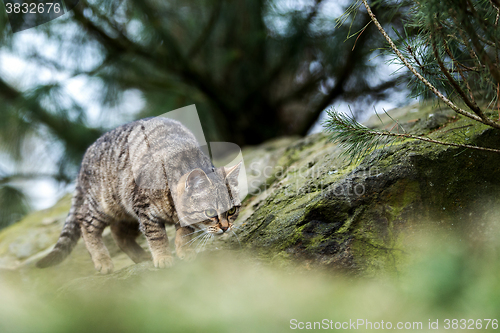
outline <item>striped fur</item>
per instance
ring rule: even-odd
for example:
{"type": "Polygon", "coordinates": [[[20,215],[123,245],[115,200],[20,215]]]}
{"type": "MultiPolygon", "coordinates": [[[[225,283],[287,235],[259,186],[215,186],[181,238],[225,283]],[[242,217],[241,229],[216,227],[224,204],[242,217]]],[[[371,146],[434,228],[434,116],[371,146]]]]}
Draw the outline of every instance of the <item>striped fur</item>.
{"type": "Polygon", "coordinates": [[[82,161],[72,205],[59,239],[52,252],[36,264],[42,268],[58,264],[68,256],[82,234],[95,268],[102,273],[113,272],[113,264],[108,251],[102,240],[102,233],[105,227],[110,226],[113,238],[121,249],[136,263],[153,258],[155,267],[169,267],[174,260],[169,249],[165,225],[176,225],[176,252],[179,258],[190,257],[191,251],[185,245],[189,242],[190,234],[197,230],[204,233],[221,234],[229,230],[237,216],[240,203],[238,198],[237,181],[239,167],[215,169],[210,160],[199,147],[193,134],[177,121],[164,118],[152,118],[126,124],[106,133],[87,149],[82,161]],[[146,237],[151,255],[142,249],[134,240],[142,232],[146,237]]]}
{"type": "Polygon", "coordinates": [[[40,269],[58,264],[64,260],[74,248],[81,235],[80,227],[75,216],[75,208],[81,205],[82,197],[78,188],[76,188],[72,201],[72,206],[68,215],[61,233],[57,242],[53,250],[45,257],[36,264],[40,269]]]}

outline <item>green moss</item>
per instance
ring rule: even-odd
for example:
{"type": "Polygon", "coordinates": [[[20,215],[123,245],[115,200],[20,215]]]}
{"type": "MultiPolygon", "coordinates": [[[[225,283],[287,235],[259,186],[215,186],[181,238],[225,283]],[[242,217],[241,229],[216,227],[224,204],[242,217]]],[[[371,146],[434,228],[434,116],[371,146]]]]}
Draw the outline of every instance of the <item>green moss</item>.
{"type": "Polygon", "coordinates": [[[44,249],[54,243],[57,239],[61,230],[61,227],[70,208],[71,196],[68,195],[59,200],[53,207],[27,215],[24,219],[0,231],[0,256],[15,255],[11,252],[16,250],[16,244],[29,246],[32,248],[23,250],[28,255],[44,249]]]}
{"type": "Polygon", "coordinates": [[[404,253],[405,246],[402,242],[402,238],[400,234],[402,228],[397,224],[409,224],[407,213],[413,209],[413,205],[420,202],[421,196],[418,182],[405,180],[403,179],[392,186],[383,193],[378,199],[383,202],[378,212],[374,211],[376,207],[370,207],[360,218],[357,229],[353,232],[355,239],[353,246],[353,252],[358,261],[364,268],[367,274],[373,274],[382,269],[385,271],[397,271],[399,264],[405,260],[404,253]],[[377,215],[382,218],[374,220],[372,218],[377,215]],[[385,222],[382,229],[380,225],[381,220],[385,222]]]}
{"type": "Polygon", "coordinates": [[[305,224],[294,229],[293,233],[291,235],[287,236],[285,240],[279,244],[277,248],[276,249],[277,251],[282,252],[289,248],[290,247],[295,245],[303,239],[302,231],[304,230],[305,226],[305,224]]]}

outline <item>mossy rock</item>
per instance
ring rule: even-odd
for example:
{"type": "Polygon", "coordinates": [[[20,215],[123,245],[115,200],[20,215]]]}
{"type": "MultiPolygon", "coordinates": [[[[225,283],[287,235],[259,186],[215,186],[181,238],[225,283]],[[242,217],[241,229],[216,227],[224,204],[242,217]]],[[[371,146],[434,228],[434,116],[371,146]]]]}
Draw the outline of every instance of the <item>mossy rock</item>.
{"type": "MultiPolygon", "coordinates": [[[[330,268],[355,273],[370,274],[381,270],[396,272],[405,261],[407,250],[405,243],[415,232],[438,230],[444,231],[443,235],[460,233],[467,238],[478,238],[488,230],[479,225],[500,201],[500,154],[409,140],[376,150],[359,163],[351,164],[339,157],[340,147],[329,142],[326,134],[317,134],[292,142],[278,159],[275,169],[279,177],[272,176],[265,191],[249,199],[244,211],[244,229],[237,231],[243,247],[251,250],[261,258],[285,265],[291,261],[303,263],[304,267],[330,268]]],[[[400,125],[415,134],[428,134],[432,139],[496,148],[500,148],[500,131],[492,129],[429,103],[389,111],[389,115],[380,115],[383,123],[375,116],[367,122],[370,127],[387,127],[391,119],[406,121],[400,125]]]]}

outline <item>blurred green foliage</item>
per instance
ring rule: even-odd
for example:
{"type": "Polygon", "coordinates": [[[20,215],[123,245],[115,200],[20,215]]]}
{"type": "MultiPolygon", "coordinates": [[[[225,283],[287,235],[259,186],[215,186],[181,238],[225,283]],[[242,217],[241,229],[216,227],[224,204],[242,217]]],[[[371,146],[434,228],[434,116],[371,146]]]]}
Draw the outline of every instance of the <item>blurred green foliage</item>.
{"type": "Polygon", "coordinates": [[[29,212],[30,207],[27,199],[22,191],[15,187],[3,184],[4,185],[0,184],[0,229],[20,219],[24,215],[29,212]]]}
{"type": "MultiPolygon", "coordinates": [[[[399,322],[422,322],[423,331],[428,331],[429,321],[439,321],[439,331],[446,331],[444,319],[482,319],[483,330],[487,319],[497,319],[500,307],[500,284],[497,277],[500,272],[498,243],[487,239],[475,243],[449,235],[435,233],[431,236],[415,237],[407,249],[412,250],[408,256],[409,262],[397,275],[383,275],[370,278],[337,276],[329,272],[308,271],[303,268],[263,264],[236,252],[208,252],[191,263],[179,262],[169,270],[155,270],[148,264],[133,265],[110,276],[96,275],[74,279],[78,272],[62,272],[56,268],[44,271],[27,269],[0,273],[0,331],[5,332],[196,332],[279,332],[290,330],[290,320],[295,319],[299,322],[322,322],[323,318],[336,322],[363,321],[392,323],[393,327],[399,322]]],[[[361,325],[360,331],[369,331],[361,325]]]]}

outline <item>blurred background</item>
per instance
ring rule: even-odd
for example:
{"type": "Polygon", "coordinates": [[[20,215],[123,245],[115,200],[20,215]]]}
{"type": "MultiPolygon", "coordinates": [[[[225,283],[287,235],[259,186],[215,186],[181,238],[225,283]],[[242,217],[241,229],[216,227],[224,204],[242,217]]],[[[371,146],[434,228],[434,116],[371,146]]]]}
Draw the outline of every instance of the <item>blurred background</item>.
{"type": "MultiPolygon", "coordinates": [[[[48,23],[13,34],[5,10],[0,11],[0,228],[13,223],[31,210],[49,207],[62,195],[69,191],[85,149],[102,133],[123,123],[155,115],[196,103],[208,141],[230,141],[242,146],[253,145],[281,136],[303,136],[320,129],[324,110],[332,105],[345,112],[351,112],[361,120],[373,112],[410,103],[407,97],[408,73],[399,66],[387,64],[388,57],[382,50],[384,41],[364,10],[348,17],[355,1],[339,0],[197,0],[169,1],[144,0],[80,1],[74,10],[48,23]]],[[[385,29],[396,36],[408,12],[407,1],[378,0],[370,3],[385,29]]]]}

